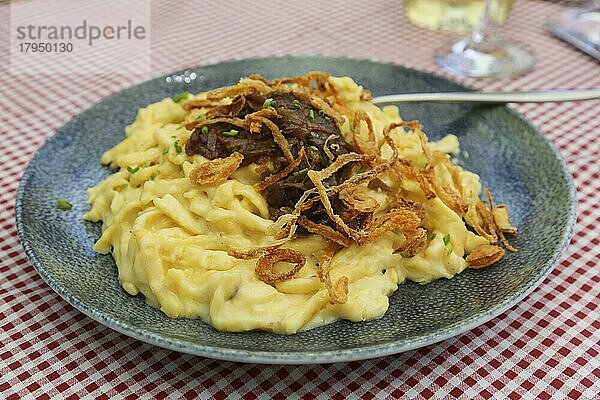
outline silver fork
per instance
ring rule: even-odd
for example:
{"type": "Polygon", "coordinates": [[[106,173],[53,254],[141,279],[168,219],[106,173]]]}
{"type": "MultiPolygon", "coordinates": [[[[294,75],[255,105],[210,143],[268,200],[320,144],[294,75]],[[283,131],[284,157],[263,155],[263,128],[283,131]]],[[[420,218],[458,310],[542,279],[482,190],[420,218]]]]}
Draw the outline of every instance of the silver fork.
{"type": "Polygon", "coordinates": [[[575,101],[590,100],[600,98],[600,89],[581,89],[579,90],[552,90],[536,91],[514,92],[452,92],[430,93],[411,93],[387,95],[373,98],[372,103],[379,105],[410,102],[471,102],[493,104],[518,103],[543,102],[554,102],[575,101]]]}

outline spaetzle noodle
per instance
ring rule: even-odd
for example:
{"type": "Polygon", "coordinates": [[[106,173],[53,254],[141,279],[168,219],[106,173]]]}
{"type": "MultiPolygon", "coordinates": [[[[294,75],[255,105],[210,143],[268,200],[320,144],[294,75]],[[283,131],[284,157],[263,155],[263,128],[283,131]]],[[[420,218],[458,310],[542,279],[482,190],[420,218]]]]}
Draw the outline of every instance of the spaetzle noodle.
{"type": "Polygon", "coordinates": [[[499,260],[505,252],[492,244],[498,240],[499,224],[506,228],[504,232],[514,233],[503,205],[490,210],[480,199],[482,189],[478,175],[452,164],[448,155],[459,151],[458,139],[452,134],[430,144],[417,123],[403,121],[394,105],[380,109],[368,101],[368,94],[349,77],[333,77],[323,73],[310,73],[304,76],[269,81],[259,76],[243,77],[237,85],[195,95],[178,102],[168,98],[139,110],[134,122],[125,129],[125,139],[102,155],[101,162],[113,169],[113,173],[88,191],[89,210],[83,218],[102,223],[102,234],[93,249],[101,254],[112,252],[122,287],[131,295],[143,294],[147,301],[170,317],[200,318],[221,331],[264,330],[288,335],[338,320],[365,321],[381,317],[388,308],[388,298],[406,279],[424,284],[439,278],[451,278],[469,266],[465,258],[472,253],[473,266],[479,268],[499,260]],[[295,97],[291,104],[300,109],[306,104],[308,121],[318,120],[339,131],[339,138],[329,137],[321,149],[313,145],[301,147],[280,122],[285,109],[268,95],[275,87],[295,97]],[[192,136],[201,137],[207,152],[219,148],[209,139],[215,135],[240,136],[242,131],[249,136],[263,134],[284,164],[277,169],[272,162],[250,159],[248,153],[221,157],[190,154],[192,136]],[[312,186],[295,203],[276,216],[265,192],[286,177],[312,186]],[[268,97],[259,111],[244,119],[237,102],[249,101],[252,92],[268,97]],[[312,154],[328,161],[326,167],[314,170],[302,164],[312,154]],[[342,171],[351,171],[345,182],[330,182],[342,171]],[[336,153],[343,141],[349,144],[348,157],[336,153]],[[321,220],[305,216],[319,206],[321,220]],[[215,133],[210,130],[225,123],[228,130],[215,133]]]}

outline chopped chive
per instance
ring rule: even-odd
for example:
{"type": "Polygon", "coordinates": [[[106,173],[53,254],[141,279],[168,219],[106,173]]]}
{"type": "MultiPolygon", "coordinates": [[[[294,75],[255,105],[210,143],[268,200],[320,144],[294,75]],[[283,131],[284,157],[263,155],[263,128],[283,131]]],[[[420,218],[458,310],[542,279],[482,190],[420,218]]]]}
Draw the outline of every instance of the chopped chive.
{"type": "Polygon", "coordinates": [[[162,153],[164,155],[168,154],[169,150],[169,149],[168,147],[164,147],[162,153]]]}
{"type": "Polygon", "coordinates": [[[292,105],[297,108],[301,108],[301,104],[299,100],[296,99],[292,101],[292,105]]]}
{"type": "Polygon", "coordinates": [[[150,180],[154,180],[157,176],[157,173],[152,173],[150,177],[150,180]]]}
{"type": "Polygon", "coordinates": [[[132,166],[127,166],[127,170],[132,174],[137,173],[135,172],[139,171],[140,167],[138,166],[137,166],[134,168],[130,167],[132,166]]]}
{"type": "Polygon", "coordinates": [[[226,131],[222,132],[223,135],[231,137],[236,136],[238,135],[239,131],[234,129],[229,130],[231,131],[226,131]]]}
{"type": "Polygon", "coordinates": [[[302,169],[293,173],[292,175],[295,177],[305,174],[309,171],[309,168],[306,168],[302,169]]]}
{"type": "Polygon", "coordinates": [[[350,131],[353,132],[355,131],[355,126],[351,123],[350,122],[349,127],[350,131]]]}
{"type": "Polygon", "coordinates": [[[429,232],[427,235],[427,240],[429,241],[433,240],[436,236],[436,233],[434,232],[429,232]]]}
{"type": "Polygon", "coordinates": [[[181,153],[182,151],[182,149],[178,142],[178,141],[177,139],[174,143],[174,147],[177,153],[181,153]]]}
{"type": "Polygon", "coordinates": [[[122,190],[128,187],[130,185],[127,183],[123,183],[125,184],[121,184],[119,187],[120,190],[122,190]]]}
{"type": "Polygon", "coordinates": [[[310,148],[309,149],[316,151],[318,151],[318,148],[316,146],[312,145],[308,147],[310,148]]]}
{"type": "Polygon", "coordinates": [[[276,101],[271,98],[267,98],[264,102],[262,108],[265,109],[273,109],[273,111],[276,104],[276,101]]]}
{"type": "Polygon", "coordinates": [[[326,115],[324,110],[320,110],[317,112],[319,116],[324,117],[324,118],[328,116],[326,115]]]}
{"type": "Polygon", "coordinates": [[[72,204],[65,199],[58,199],[57,202],[57,208],[61,210],[71,210],[72,208],[72,204]]]}
{"type": "Polygon", "coordinates": [[[288,149],[291,151],[293,147],[293,144],[288,144],[288,149]]]}
{"type": "Polygon", "coordinates": [[[314,111],[312,108],[311,110],[309,110],[308,114],[308,118],[312,121],[314,121],[315,118],[314,111]]]}
{"type": "Polygon", "coordinates": [[[190,95],[190,93],[186,91],[185,91],[173,97],[172,99],[175,103],[179,103],[187,99],[190,95]]]}
{"type": "Polygon", "coordinates": [[[401,252],[400,254],[402,258],[411,258],[414,257],[407,252],[401,252]]]}
{"type": "Polygon", "coordinates": [[[447,235],[443,237],[444,249],[446,255],[448,255],[453,252],[452,245],[450,242],[450,236],[448,233],[447,235]]]}
{"type": "Polygon", "coordinates": [[[361,173],[363,173],[367,171],[367,170],[366,166],[362,165],[361,165],[357,172],[360,174],[361,173]]]}
{"type": "Polygon", "coordinates": [[[205,134],[208,133],[209,129],[208,125],[204,125],[201,129],[201,133],[205,134]]]}
{"type": "Polygon", "coordinates": [[[417,283],[419,283],[419,285],[424,286],[432,282],[430,281],[422,281],[417,283]]]}

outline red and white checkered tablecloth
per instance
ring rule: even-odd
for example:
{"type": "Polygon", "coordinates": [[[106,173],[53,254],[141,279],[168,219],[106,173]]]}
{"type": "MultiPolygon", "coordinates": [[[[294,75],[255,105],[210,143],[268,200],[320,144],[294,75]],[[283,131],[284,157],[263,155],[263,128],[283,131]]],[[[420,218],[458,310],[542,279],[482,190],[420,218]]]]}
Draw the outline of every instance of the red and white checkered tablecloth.
{"type": "MultiPolygon", "coordinates": [[[[0,398],[211,398],[240,397],[341,399],[346,398],[562,398],[600,399],[600,101],[519,105],[513,107],[534,122],[557,147],[567,162],[577,187],[578,217],[571,245],[547,279],[527,298],[498,317],[467,333],[424,348],[383,358],[357,362],[306,366],[262,366],[219,361],[182,354],[148,345],[108,329],[71,307],[45,284],[27,260],[15,230],[15,196],[21,175],[37,148],[64,123],[99,100],[133,84],[170,71],[232,59],[287,54],[344,56],[393,62],[447,76],[432,61],[433,50],[448,35],[415,28],[406,22],[400,1],[321,0],[250,2],[237,1],[222,2],[165,0],[151,3],[151,74],[137,73],[113,75],[85,74],[85,68],[66,55],[59,74],[11,74],[8,70],[9,3],[0,3],[0,101],[0,398]]],[[[484,90],[518,90],[560,88],[600,88],[600,63],[544,32],[543,22],[566,8],[557,1],[517,0],[505,27],[506,34],[529,43],[536,50],[537,64],[533,72],[509,81],[461,79],[465,83],[484,90]]],[[[108,53],[105,58],[87,61],[100,64],[112,58],[108,53]]]]}

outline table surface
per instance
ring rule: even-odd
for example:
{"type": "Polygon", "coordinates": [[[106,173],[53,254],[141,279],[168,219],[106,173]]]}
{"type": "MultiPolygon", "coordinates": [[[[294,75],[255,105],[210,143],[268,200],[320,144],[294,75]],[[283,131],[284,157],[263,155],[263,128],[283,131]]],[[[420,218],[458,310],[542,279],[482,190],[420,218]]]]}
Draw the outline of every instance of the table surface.
{"type": "MultiPolygon", "coordinates": [[[[222,397],[231,396],[284,398],[298,396],[323,399],[356,397],[459,398],[596,398],[600,392],[600,276],[598,268],[600,264],[600,101],[514,105],[515,109],[529,119],[555,144],[567,163],[577,188],[578,216],[571,243],[554,270],[533,293],[500,316],[464,334],[424,348],[382,358],[356,362],[305,366],[265,366],[218,361],[161,349],[119,334],[88,318],[64,301],[43,282],[26,258],[15,229],[15,196],[21,175],[38,147],[64,123],[102,98],[141,81],[187,67],[235,59],[286,54],[342,56],[380,60],[417,68],[449,77],[432,63],[433,50],[450,35],[416,28],[406,22],[400,1],[319,0],[254,2],[234,1],[219,5],[214,2],[178,2],[173,0],[152,2],[152,63],[151,74],[123,76],[90,74],[81,80],[81,72],[65,70],[66,74],[31,76],[11,75],[2,61],[0,84],[0,358],[0,398],[89,397],[222,397]],[[226,26],[236,27],[223,33],[226,26]]],[[[506,35],[526,41],[534,48],[537,61],[535,71],[513,80],[458,80],[481,90],[521,90],[562,88],[600,88],[600,63],[546,33],[542,23],[566,8],[557,1],[518,0],[505,26],[506,35]]],[[[6,50],[6,28],[9,19],[8,4],[0,4],[1,36],[6,50]]]]}

